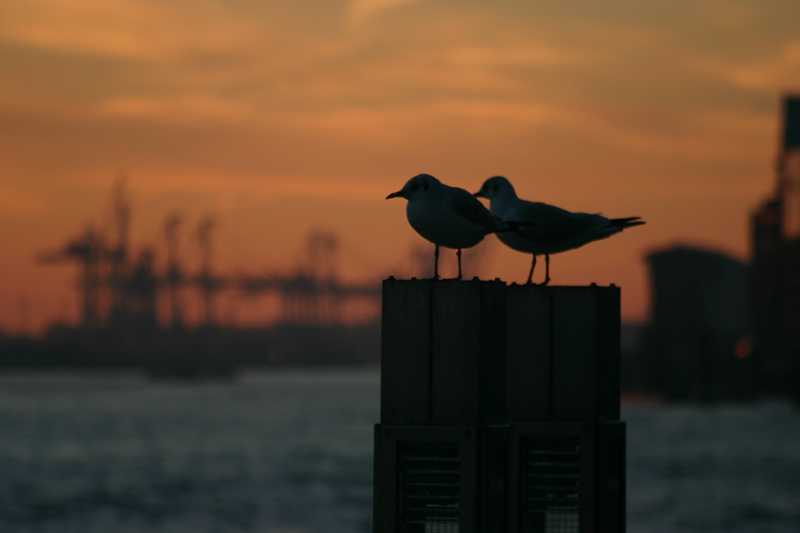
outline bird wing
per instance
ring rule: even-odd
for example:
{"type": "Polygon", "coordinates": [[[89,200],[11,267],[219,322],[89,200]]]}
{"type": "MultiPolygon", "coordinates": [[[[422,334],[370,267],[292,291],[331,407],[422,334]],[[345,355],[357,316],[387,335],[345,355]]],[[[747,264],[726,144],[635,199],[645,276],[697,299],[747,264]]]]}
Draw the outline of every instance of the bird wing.
{"type": "Polygon", "coordinates": [[[497,216],[492,214],[480,201],[467,191],[462,189],[452,188],[451,201],[451,206],[456,213],[467,220],[471,223],[484,229],[488,233],[495,232],[503,228],[504,224],[497,216]]]}
{"type": "Polygon", "coordinates": [[[541,244],[552,244],[568,240],[597,231],[608,224],[608,220],[599,214],[573,213],[557,207],[542,203],[530,202],[525,202],[515,209],[513,217],[508,217],[512,220],[533,222],[533,224],[522,229],[517,233],[522,237],[541,244]]]}

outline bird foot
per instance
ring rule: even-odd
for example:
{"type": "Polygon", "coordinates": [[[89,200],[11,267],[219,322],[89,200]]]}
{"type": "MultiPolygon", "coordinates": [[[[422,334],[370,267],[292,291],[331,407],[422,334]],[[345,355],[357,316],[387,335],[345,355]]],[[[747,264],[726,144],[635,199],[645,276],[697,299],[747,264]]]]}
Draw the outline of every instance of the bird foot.
{"type": "Polygon", "coordinates": [[[535,283],[530,280],[529,278],[525,284],[525,285],[538,286],[545,286],[550,282],[550,278],[546,278],[543,282],[539,283],[535,283]]]}

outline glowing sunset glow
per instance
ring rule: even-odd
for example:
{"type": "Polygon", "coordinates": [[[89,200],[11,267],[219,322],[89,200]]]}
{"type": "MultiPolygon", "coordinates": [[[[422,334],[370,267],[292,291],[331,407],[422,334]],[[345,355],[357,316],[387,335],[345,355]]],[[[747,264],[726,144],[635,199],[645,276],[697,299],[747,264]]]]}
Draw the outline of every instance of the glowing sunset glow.
{"type": "MultiPolygon", "coordinates": [[[[198,269],[190,240],[195,224],[209,213],[216,218],[214,266],[219,273],[290,269],[307,233],[317,227],[338,234],[343,251],[339,272],[344,280],[377,281],[388,275],[407,276],[415,247],[434,250],[407,225],[403,204],[383,200],[411,177],[423,172],[473,192],[491,175],[506,175],[523,198],[613,217],[642,216],[647,225],[551,258],[552,284],[616,283],[623,289],[623,320],[644,320],[649,309],[644,256],[648,251],[682,242],[701,245],[749,259],[748,215],[772,189],[781,93],[800,89],[800,4],[794,0],[689,2],[616,0],[595,4],[409,0],[207,1],[5,0],[0,8],[0,272],[0,330],[37,332],[55,319],[77,319],[76,264],[40,265],[35,257],[79,236],[87,225],[108,226],[109,195],[120,172],[125,172],[132,210],[132,249],[156,243],[168,213],[182,212],[185,268],[198,269]]],[[[506,249],[491,235],[465,275],[523,282],[531,258],[506,249]]],[[[454,254],[442,254],[442,274],[455,272],[454,254]]]]}

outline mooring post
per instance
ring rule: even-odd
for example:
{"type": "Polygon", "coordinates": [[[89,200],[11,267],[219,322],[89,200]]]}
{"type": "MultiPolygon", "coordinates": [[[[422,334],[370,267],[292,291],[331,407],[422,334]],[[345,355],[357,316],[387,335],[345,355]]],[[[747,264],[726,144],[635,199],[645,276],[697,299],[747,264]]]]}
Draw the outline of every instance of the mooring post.
{"type": "Polygon", "coordinates": [[[550,287],[507,285],[499,281],[402,281],[391,278],[383,283],[381,398],[380,422],[375,431],[374,531],[379,532],[526,532],[531,531],[624,532],[624,423],[619,421],[619,289],[615,287],[550,287]]]}
{"type": "Polygon", "coordinates": [[[503,420],[504,397],[505,305],[505,286],[502,282],[462,281],[404,281],[389,279],[383,283],[382,350],[381,395],[381,424],[415,424],[470,425],[497,423],[503,420]]]}
{"type": "Polygon", "coordinates": [[[592,285],[584,287],[547,287],[511,285],[507,289],[507,401],[506,408],[508,420],[550,420],[573,421],[618,420],[620,412],[619,393],[619,288],[592,285]]]}

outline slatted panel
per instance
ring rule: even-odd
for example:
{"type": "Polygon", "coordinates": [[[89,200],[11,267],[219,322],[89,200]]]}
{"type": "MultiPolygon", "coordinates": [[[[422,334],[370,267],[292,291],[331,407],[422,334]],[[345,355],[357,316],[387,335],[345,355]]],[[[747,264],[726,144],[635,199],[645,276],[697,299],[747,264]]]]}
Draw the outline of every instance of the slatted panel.
{"type": "Polygon", "coordinates": [[[597,389],[599,385],[596,380],[597,358],[597,291],[586,287],[558,287],[550,290],[553,298],[552,311],[552,379],[551,383],[552,399],[551,419],[562,421],[591,421],[597,419],[597,389]]]}
{"type": "Polygon", "coordinates": [[[401,281],[391,278],[383,282],[382,336],[381,359],[381,422],[395,424],[422,424],[430,422],[430,334],[431,320],[430,313],[433,282],[428,280],[401,281]]]}
{"type": "Polygon", "coordinates": [[[580,437],[527,438],[521,443],[522,463],[524,471],[522,493],[523,531],[554,533],[579,533],[580,437]]]}
{"type": "Polygon", "coordinates": [[[400,532],[419,533],[458,533],[461,507],[461,451],[458,443],[403,443],[399,450],[400,490],[400,532]]]}
{"type": "Polygon", "coordinates": [[[513,285],[507,288],[507,314],[506,375],[506,419],[510,421],[523,420],[546,420],[551,418],[551,311],[552,291],[548,291],[546,287],[513,285]]]}
{"type": "Polygon", "coordinates": [[[430,372],[431,380],[430,403],[431,415],[429,423],[447,425],[474,424],[479,421],[481,397],[480,349],[481,323],[481,299],[480,282],[461,282],[449,281],[435,284],[431,304],[431,351],[430,372]]]}

